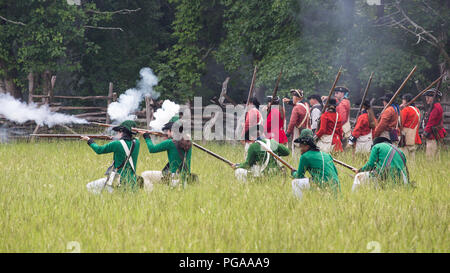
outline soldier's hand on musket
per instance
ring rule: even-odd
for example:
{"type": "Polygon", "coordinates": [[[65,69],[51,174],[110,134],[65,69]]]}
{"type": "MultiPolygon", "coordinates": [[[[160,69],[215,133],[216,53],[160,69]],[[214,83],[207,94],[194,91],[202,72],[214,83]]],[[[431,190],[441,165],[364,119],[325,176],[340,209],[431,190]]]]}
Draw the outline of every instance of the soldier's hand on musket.
{"type": "Polygon", "coordinates": [[[234,169],[237,169],[238,167],[238,163],[234,163],[233,165],[230,166],[234,169]]]}
{"type": "Polygon", "coordinates": [[[283,102],[285,103],[287,103],[291,100],[288,98],[283,98],[283,102]]]}
{"type": "Polygon", "coordinates": [[[87,136],[81,136],[80,139],[83,140],[88,141],[91,139],[87,136]]]}

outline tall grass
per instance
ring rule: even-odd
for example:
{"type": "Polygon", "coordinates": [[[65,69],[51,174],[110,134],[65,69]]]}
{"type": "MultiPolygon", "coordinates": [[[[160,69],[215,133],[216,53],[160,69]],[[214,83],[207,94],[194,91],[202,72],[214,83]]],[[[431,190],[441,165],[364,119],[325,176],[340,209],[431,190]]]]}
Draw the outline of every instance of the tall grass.
{"type": "MultiPolygon", "coordinates": [[[[68,252],[67,244],[72,241],[79,242],[82,252],[369,252],[368,243],[372,241],[378,242],[382,252],[450,252],[449,217],[450,185],[449,181],[450,153],[443,150],[440,160],[426,161],[423,152],[417,153],[415,162],[409,162],[409,170],[417,188],[397,187],[386,189],[365,188],[351,194],[352,172],[337,166],[342,190],[337,198],[328,192],[306,191],[301,201],[293,197],[289,175],[242,184],[235,179],[233,170],[223,163],[194,148],[191,169],[200,176],[200,182],[185,188],[170,188],[166,185],[156,185],[153,192],[122,193],[94,195],[87,192],[86,183],[102,177],[111,159],[111,155],[97,155],[82,141],[42,141],[35,143],[17,143],[0,145],[0,252],[68,252]]],[[[165,153],[150,155],[146,147],[142,145],[137,166],[139,173],[145,170],[162,170],[167,160],[165,153]]],[[[243,162],[243,147],[239,145],[223,145],[208,143],[206,147],[235,162],[243,162]]],[[[353,156],[348,152],[335,157],[357,167],[361,167],[368,156],[353,156]]],[[[298,160],[289,157],[288,161],[297,168],[298,160]]]]}

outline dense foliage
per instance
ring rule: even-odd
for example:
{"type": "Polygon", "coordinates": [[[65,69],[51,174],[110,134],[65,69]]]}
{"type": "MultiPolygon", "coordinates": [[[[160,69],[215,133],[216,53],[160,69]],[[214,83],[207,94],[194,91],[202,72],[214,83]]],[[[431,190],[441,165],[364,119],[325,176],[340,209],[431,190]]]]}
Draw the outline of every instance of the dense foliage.
{"type": "Polygon", "coordinates": [[[160,81],[157,88],[162,94],[162,98],[170,98],[182,102],[202,95],[205,102],[220,92],[221,83],[230,75],[229,95],[239,103],[246,98],[254,65],[258,65],[257,84],[259,97],[270,94],[282,66],[284,71],[280,86],[280,94],[284,95],[292,88],[303,88],[308,95],[315,92],[326,94],[341,64],[345,71],[339,83],[350,87],[353,103],[359,98],[371,72],[375,72],[371,98],[389,90],[395,90],[415,64],[419,68],[406,88],[413,93],[424,87],[450,66],[448,55],[450,44],[447,38],[450,30],[448,26],[450,15],[449,2],[444,0],[416,1],[384,0],[384,6],[368,5],[366,0],[246,0],[134,0],[124,1],[102,0],[82,0],[80,5],[70,5],[64,0],[0,0],[0,91],[7,91],[25,99],[28,83],[27,76],[33,71],[38,94],[45,89],[45,74],[57,75],[56,94],[106,95],[108,82],[113,82],[118,93],[134,86],[141,67],[152,67],[160,81]],[[422,34],[420,40],[416,27],[403,20],[403,24],[396,24],[391,19],[402,20],[405,16],[420,27],[431,33],[433,37],[422,34]],[[398,6],[404,13],[398,12],[398,6]]]}

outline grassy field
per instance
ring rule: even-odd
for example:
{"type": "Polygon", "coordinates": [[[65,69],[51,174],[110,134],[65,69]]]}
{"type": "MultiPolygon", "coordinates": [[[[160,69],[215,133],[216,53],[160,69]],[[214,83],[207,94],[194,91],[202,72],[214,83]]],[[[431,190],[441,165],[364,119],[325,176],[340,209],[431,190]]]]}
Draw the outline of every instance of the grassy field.
{"type": "MultiPolygon", "coordinates": [[[[342,191],[337,198],[326,192],[314,191],[306,192],[300,201],[293,196],[289,176],[244,184],[235,180],[233,170],[225,164],[194,148],[191,170],[200,175],[200,183],[186,187],[169,188],[165,185],[156,185],[153,192],[121,193],[94,195],[87,192],[85,184],[102,177],[113,155],[96,155],[84,142],[72,141],[50,142],[45,140],[35,143],[20,143],[0,144],[0,252],[70,252],[72,245],[78,245],[81,252],[372,252],[450,252],[449,216],[450,194],[450,152],[442,152],[440,160],[426,161],[423,152],[419,152],[414,163],[409,161],[409,169],[417,188],[400,187],[385,189],[365,188],[356,193],[351,193],[353,178],[349,170],[338,167],[342,191]]],[[[137,169],[139,173],[145,170],[161,170],[166,162],[166,153],[150,155],[144,144],[141,148],[137,169]]],[[[241,162],[243,158],[243,146],[211,144],[204,145],[234,162],[241,162]]],[[[335,157],[357,167],[361,167],[366,158],[345,153],[335,157]]],[[[298,160],[290,157],[289,162],[296,166],[298,160]]]]}

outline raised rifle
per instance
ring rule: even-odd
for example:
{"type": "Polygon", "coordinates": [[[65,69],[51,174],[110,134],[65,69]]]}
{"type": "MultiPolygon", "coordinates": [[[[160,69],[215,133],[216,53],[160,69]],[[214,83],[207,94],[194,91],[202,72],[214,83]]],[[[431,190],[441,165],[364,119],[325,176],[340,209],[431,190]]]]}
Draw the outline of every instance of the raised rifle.
{"type": "MultiPolygon", "coordinates": [[[[407,103],[406,103],[404,107],[407,107],[413,103],[421,96],[430,89],[437,83],[441,83],[441,80],[444,75],[443,73],[439,78],[434,81],[427,87],[423,90],[415,97],[410,101],[407,103]]],[[[438,85],[438,87],[437,90],[439,87],[438,85]]]]}
{"type": "Polygon", "coordinates": [[[113,138],[112,136],[102,135],[91,135],[73,134],[30,134],[30,136],[32,136],[44,138],[74,138],[79,139],[83,136],[86,136],[90,138],[95,139],[112,140],[113,138]]]}
{"type": "Polygon", "coordinates": [[[245,108],[244,122],[242,124],[242,132],[244,132],[245,128],[245,119],[247,118],[248,110],[248,106],[252,97],[255,83],[257,70],[258,70],[257,66],[255,65],[253,74],[251,83],[247,100],[245,108]]]}
{"type": "Polygon", "coordinates": [[[388,103],[383,109],[380,114],[378,119],[378,123],[380,122],[382,113],[390,106],[399,94],[401,90],[402,90],[406,83],[411,77],[413,73],[414,73],[417,68],[417,66],[414,66],[414,67],[405,79],[401,85],[398,89],[394,94],[394,95],[388,103]]]}
{"type": "Polygon", "coordinates": [[[357,122],[357,120],[361,113],[364,101],[365,101],[368,91],[369,88],[373,77],[374,72],[371,72],[371,74],[366,86],[361,102],[360,107],[359,109],[355,120],[355,125],[357,122]]]}
{"type": "MultiPolygon", "coordinates": [[[[335,78],[335,80],[329,93],[325,104],[323,108],[322,109],[322,114],[324,113],[329,103],[329,101],[334,92],[334,90],[339,79],[341,74],[342,66],[341,66],[335,78]]],[[[320,123],[320,120],[319,121],[320,123]]]]}
{"type": "Polygon", "coordinates": [[[281,68],[281,70],[277,79],[276,83],[272,96],[271,103],[270,101],[268,106],[267,113],[268,114],[269,114],[271,109],[271,107],[277,94],[278,89],[280,80],[281,80],[282,72],[283,72],[283,68],[281,68]]]}

